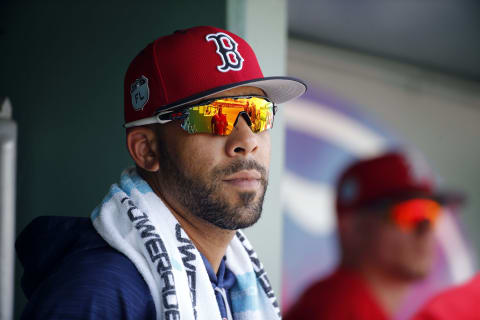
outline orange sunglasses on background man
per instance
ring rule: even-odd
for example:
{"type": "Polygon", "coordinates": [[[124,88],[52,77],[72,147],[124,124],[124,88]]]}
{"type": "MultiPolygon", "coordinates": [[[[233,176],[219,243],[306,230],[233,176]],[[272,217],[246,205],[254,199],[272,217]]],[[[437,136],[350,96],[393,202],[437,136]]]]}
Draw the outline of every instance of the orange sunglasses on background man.
{"type": "Polygon", "coordinates": [[[374,158],[358,161],[340,176],[337,188],[338,192],[336,202],[337,214],[342,215],[351,212],[358,212],[361,208],[381,209],[376,211],[387,211],[389,219],[403,230],[408,231],[417,227],[420,222],[427,221],[432,225],[436,223],[442,212],[442,205],[448,205],[452,202],[462,202],[461,196],[451,193],[440,193],[437,186],[433,175],[427,164],[419,154],[400,150],[395,150],[374,158]]]}

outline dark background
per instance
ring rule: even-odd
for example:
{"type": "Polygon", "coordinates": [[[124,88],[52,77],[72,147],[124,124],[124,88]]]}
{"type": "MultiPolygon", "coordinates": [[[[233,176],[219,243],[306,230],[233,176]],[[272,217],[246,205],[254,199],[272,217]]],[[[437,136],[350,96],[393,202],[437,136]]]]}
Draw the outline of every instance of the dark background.
{"type": "MultiPolygon", "coordinates": [[[[14,118],[18,125],[17,210],[17,234],[35,217],[41,215],[60,215],[87,216],[101,200],[112,183],[117,181],[122,169],[132,164],[125,148],[123,122],[123,77],[129,63],[139,51],[156,38],[176,30],[198,25],[210,25],[225,28],[226,20],[226,4],[224,0],[206,1],[4,1],[0,3],[0,96],[8,96],[12,102],[14,118]]],[[[17,261],[16,273],[15,318],[19,318],[25,299],[18,286],[22,270],[17,261]]]]}

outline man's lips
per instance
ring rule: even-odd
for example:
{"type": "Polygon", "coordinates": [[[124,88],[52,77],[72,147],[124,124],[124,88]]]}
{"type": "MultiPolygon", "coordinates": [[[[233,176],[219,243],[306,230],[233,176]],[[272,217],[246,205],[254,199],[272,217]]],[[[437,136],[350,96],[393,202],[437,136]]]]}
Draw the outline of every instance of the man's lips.
{"type": "Polygon", "coordinates": [[[262,177],[258,171],[254,170],[245,170],[238,172],[227,177],[223,181],[233,186],[243,189],[257,189],[260,184],[262,177]]]}
{"type": "Polygon", "coordinates": [[[228,181],[231,180],[237,180],[241,179],[248,180],[260,180],[262,177],[260,173],[256,170],[243,170],[236,173],[226,177],[224,180],[228,181]]]}

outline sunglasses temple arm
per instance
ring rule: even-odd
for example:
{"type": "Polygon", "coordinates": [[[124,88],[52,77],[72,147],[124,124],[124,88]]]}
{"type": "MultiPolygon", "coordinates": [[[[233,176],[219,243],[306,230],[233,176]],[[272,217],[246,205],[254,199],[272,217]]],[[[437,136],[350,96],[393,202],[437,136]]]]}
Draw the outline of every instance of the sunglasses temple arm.
{"type": "Polygon", "coordinates": [[[172,121],[170,114],[159,114],[155,116],[157,123],[162,124],[164,124],[172,121]]]}
{"type": "Polygon", "coordinates": [[[180,111],[181,112],[173,112],[169,111],[171,112],[159,113],[159,114],[155,116],[157,121],[157,123],[164,124],[170,122],[174,120],[183,120],[189,115],[184,112],[180,111]]]}

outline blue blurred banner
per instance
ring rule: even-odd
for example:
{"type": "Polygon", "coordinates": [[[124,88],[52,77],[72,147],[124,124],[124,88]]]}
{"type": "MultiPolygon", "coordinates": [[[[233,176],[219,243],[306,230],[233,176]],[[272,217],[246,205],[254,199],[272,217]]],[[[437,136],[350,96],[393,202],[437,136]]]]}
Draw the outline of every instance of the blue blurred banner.
{"type": "MultiPolygon", "coordinates": [[[[342,169],[356,159],[377,155],[383,151],[396,146],[406,146],[405,142],[392,131],[351,103],[317,88],[309,88],[308,93],[301,98],[296,100],[284,109],[286,122],[286,171],[283,180],[284,220],[284,239],[282,306],[284,314],[305,288],[317,280],[327,275],[336,267],[339,257],[334,206],[336,180],[342,169]]],[[[422,303],[435,292],[451,284],[464,280],[473,274],[473,265],[471,253],[457,219],[447,213],[437,229],[440,239],[455,239],[451,241],[439,241],[437,260],[434,271],[428,278],[413,287],[398,319],[406,319],[422,303]]]]}

